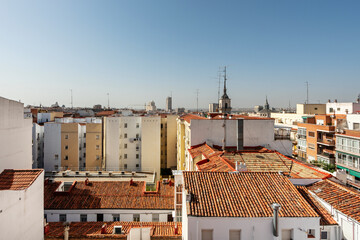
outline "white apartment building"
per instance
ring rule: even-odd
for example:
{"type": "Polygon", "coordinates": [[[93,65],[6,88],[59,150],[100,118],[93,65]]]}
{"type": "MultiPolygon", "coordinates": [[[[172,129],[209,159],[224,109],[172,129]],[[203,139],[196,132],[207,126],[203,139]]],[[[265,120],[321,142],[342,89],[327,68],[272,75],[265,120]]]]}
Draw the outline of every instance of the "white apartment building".
{"type": "Polygon", "coordinates": [[[161,165],[160,166],[161,150],[161,117],[157,116],[123,116],[121,117],[108,117],[104,119],[105,133],[105,140],[104,142],[106,170],[143,171],[155,171],[159,178],[161,165]]]}
{"type": "Polygon", "coordinates": [[[43,199],[44,189],[44,175],[43,170],[10,170],[8,169],[3,171],[0,175],[0,239],[9,240],[16,240],[20,239],[27,240],[40,240],[44,239],[44,203],[43,199]]]}
{"type": "Polygon", "coordinates": [[[24,119],[24,107],[23,103],[15,101],[0,97],[0,172],[6,169],[32,169],[32,145],[31,141],[32,129],[32,119],[30,118],[24,119]]]}
{"type": "Polygon", "coordinates": [[[326,103],[326,114],[352,114],[360,112],[360,103],[358,98],[356,102],[350,102],[340,103],[335,100],[334,102],[330,102],[326,103]]]}
{"type": "Polygon", "coordinates": [[[346,119],[347,117],[347,126],[349,130],[356,130],[360,131],[360,115],[359,113],[357,114],[347,114],[346,119]]]}

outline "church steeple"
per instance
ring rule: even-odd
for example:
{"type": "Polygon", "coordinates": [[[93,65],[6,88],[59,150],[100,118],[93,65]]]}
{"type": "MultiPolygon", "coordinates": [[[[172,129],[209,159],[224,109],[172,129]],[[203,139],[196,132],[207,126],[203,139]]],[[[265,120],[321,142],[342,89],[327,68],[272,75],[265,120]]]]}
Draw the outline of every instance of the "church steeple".
{"type": "Polygon", "coordinates": [[[224,68],[224,86],[222,99],[229,99],[229,98],[226,91],[227,90],[226,87],[227,76],[226,75],[226,65],[224,68]]]}
{"type": "Polygon", "coordinates": [[[270,109],[269,105],[268,100],[266,95],[266,102],[264,106],[264,107],[266,110],[270,110],[270,109]]]}
{"type": "Polygon", "coordinates": [[[219,112],[222,113],[227,113],[227,114],[231,113],[231,100],[228,96],[227,94],[226,83],[227,79],[226,72],[226,66],[224,69],[224,85],[223,94],[222,96],[219,100],[219,112]]]}

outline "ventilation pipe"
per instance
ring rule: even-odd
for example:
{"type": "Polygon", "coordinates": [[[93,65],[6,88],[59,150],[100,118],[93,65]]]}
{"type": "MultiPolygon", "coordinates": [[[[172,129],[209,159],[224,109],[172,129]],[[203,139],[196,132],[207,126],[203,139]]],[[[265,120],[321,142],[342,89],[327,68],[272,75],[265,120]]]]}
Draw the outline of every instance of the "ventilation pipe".
{"type": "Polygon", "coordinates": [[[280,208],[281,208],[281,205],[277,203],[273,203],[272,205],[271,203],[271,206],[273,210],[273,235],[276,237],[280,236],[279,235],[279,231],[278,220],[279,216],[278,216],[280,208]]]}
{"type": "Polygon", "coordinates": [[[69,222],[65,222],[64,225],[65,226],[64,231],[64,240],[69,240],[69,236],[70,224],[69,222]]]}

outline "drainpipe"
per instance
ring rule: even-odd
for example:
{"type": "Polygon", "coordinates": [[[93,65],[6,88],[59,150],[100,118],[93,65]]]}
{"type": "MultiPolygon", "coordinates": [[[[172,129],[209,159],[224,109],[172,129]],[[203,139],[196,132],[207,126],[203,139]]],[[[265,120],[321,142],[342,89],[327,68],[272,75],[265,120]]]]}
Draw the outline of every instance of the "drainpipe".
{"type": "Polygon", "coordinates": [[[281,205],[277,203],[273,203],[272,205],[271,203],[271,206],[273,210],[273,235],[276,237],[280,236],[279,235],[279,231],[278,220],[279,216],[278,218],[278,213],[281,207],[281,205]]]}
{"type": "Polygon", "coordinates": [[[64,231],[64,240],[69,240],[69,236],[70,224],[69,222],[65,222],[64,225],[65,226],[64,231]]]}

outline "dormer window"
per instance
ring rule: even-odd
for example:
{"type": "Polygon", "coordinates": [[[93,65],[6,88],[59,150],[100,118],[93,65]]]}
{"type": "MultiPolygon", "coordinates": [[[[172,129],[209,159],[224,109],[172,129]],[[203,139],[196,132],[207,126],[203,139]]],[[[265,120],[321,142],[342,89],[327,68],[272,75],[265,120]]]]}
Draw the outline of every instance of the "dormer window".
{"type": "Polygon", "coordinates": [[[70,193],[70,192],[75,185],[76,183],[76,181],[72,182],[61,182],[61,183],[55,191],[55,193],[60,193],[58,194],[65,193],[70,193]]]}

